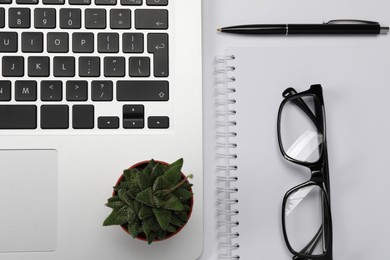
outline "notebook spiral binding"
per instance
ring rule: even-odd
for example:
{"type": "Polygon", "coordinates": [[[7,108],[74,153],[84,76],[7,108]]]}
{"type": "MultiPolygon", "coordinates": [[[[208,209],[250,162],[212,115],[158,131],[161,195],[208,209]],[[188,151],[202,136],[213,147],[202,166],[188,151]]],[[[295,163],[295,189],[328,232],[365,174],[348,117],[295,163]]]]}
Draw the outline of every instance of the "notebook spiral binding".
{"type": "Polygon", "coordinates": [[[218,164],[216,168],[217,175],[216,179],[217,185],[217,220],[219,243],[219,250],[218,259],[223,259],[236,260],[241,258],[235,251],[240,247],[237,241],[239,233],[235,231],[239,224],[238,218],[239,214],[238,205],[239,201],[236,197],[238,190],[234,185],[238,180],[237,173],[237,165],[234,164],[234,160],[238,157],[235,151],[237,144],[233,142],[237,134],[234,129],[237,123],[234,119],[236,112],[234,108],[235,103],[234,94],[236,90],[234,87],[235,78],[230,76],[236,67],[230,65],[234,62],[235,56],[217,56],[215,59],[215,98],[216,136],[218,140],[216,144],[217,152],[218,164]]]}

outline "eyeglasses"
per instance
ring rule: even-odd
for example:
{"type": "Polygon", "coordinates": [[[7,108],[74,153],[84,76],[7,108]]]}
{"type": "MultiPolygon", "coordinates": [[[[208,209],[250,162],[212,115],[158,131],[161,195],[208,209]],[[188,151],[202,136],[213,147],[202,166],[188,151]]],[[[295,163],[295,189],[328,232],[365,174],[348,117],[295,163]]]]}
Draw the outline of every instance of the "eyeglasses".
{"type": "Polygon", "coordinates": [[[311,174],[310,180],[290,189],[284,196],[282,207],[282,221],[284,238],[289,251],[294,255],[293,260],[315,259],[322,260],[332,260],[332,224],[330,202],[329,176],[326,137],[325,112],[321,85],[312,85],[309,90],[299,93],[292,88],[286,89],[283,93],[284,99],[279,107],[277,126],[279,147],[284,158],[293,163],[310,168],[311,174]]]}

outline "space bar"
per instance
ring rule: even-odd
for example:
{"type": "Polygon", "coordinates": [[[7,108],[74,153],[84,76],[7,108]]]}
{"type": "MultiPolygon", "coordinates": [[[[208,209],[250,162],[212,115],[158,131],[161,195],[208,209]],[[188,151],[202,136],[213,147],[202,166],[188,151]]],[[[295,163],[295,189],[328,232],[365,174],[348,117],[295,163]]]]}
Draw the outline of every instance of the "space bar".
{"type": "Polygon", "coordinates": [[[169,101],[169,85],[168,81],[117,81],[117,100],[120,101],[169,101]]]}
{"type": "Polygon", "coordinates": [[[0,129],[36,129],[37,125],[37,109],[35,105],[0,105],[0,129]]]}

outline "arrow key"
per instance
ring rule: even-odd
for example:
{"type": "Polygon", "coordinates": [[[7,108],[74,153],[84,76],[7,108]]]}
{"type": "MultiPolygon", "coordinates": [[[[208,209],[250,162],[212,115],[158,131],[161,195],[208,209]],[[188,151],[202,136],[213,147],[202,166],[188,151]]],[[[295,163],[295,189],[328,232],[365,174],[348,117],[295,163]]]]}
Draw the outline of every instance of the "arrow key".
{"type": "Polygon", "coordinates": [[[119,127],[119,118],[117,117],[99,117],[98,120],[98,128],[101,129],[118,129],[119,127]]]}
{"type": "Polygon", "coordinates": [[[169,128],[169,117],[165,116],[152,116],[148,117],[148,128],[151,129],[165,129],[169,128]]]}

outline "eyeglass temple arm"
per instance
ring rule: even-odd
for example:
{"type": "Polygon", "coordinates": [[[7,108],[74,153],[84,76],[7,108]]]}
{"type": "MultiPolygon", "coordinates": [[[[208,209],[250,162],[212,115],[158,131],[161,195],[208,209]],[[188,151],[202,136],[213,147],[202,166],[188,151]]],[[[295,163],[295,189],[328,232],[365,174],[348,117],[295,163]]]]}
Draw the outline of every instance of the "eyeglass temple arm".
{"type": "MultiPolygon", "coordinates": [[[[306,113],[306,114],[313,122],[320,131],[322,131],[322,129],[323,128],[319,127],[317,118],[313,113],[306,103],[302,98],[297,98],[292,100],[292,102],[293,102],[306,113]]],[[[284,98],[297,94],[297,91],[293,88],[287,88],[282,94],[284,98]]]]}

